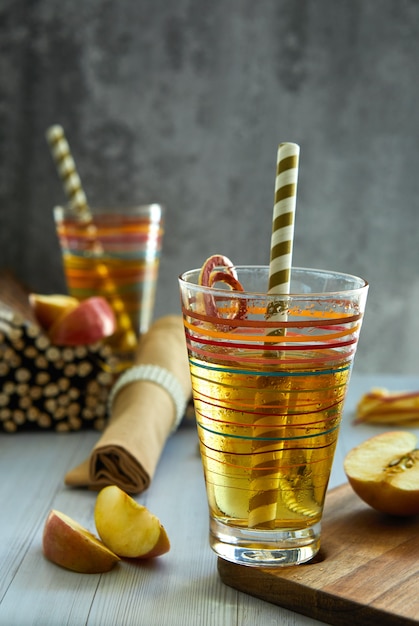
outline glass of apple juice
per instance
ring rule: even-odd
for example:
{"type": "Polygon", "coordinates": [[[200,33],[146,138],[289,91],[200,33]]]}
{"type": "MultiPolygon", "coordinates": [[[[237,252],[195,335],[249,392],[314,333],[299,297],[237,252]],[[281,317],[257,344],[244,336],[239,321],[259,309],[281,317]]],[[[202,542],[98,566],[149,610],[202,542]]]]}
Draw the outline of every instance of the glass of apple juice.
{"type": "Polygon", "coordinates": [[[306,562],[319,551],[321,519],[344,403],[366,303],[368,284],[362,279],[348,274],[312,269],[292,268],[290,292],[284,295],[268,295],[269,266],[237,266],[233,272],[244,290],[231,289],[223,277],[211,287],[200,285],[200,269],[188,271],[179,278],[184,327],[189,359],[196,419],[210,515],[210,544],[215,553],[226,560],[251,566],[284,566],[306,562]]]}
{"type": "Polygon", "coordinates": [[[61,248],[65,275],[69,294],[81,300],[94,296],[101,296],[107,299],[114,310],[117,323],[117,331],[109,340],[116,354],[129,360],[134,355],[140,335],[147,331],[152,320],[163,235],[164,208],[158,204],[148,204],[122,208],[90,209],[91,216],[88,220],[82,219],[73,209],[55,206],[54,215],[57,233],[61,248]]]}

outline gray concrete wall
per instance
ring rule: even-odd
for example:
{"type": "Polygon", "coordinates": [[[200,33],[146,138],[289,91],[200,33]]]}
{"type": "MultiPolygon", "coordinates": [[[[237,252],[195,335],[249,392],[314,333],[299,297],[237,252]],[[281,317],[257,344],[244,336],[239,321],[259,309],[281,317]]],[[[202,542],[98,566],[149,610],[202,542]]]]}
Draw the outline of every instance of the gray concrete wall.
{"type": "Polygon", "coordinates": [[[294,264],[341,270],[365,276],[372,286],[355,371],[419,373],[419,66],[419,4],[418,0],[131,0],[112,1],[0,0],[0,267],[11,267],[19,277],[41,292],[64,291],[64,281],[51,210],[65,199],[43,134],[53,122],[64,125],[91,205],[159,201],[167,206],[167,225],[155,315],[179,311],[177,275],[217,251],[239,263],[268,263],[276,153],[279,141],[295,141],[301,145],[294,264]]]}

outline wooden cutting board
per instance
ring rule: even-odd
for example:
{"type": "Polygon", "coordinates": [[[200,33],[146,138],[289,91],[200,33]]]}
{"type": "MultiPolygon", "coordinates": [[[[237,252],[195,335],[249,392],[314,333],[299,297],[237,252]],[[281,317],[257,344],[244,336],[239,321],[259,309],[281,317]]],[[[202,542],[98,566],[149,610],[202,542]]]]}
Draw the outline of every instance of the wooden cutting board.
{"type": "Polygon", "coordinates": [[[218,558],[218,569],[221,579],[225,584],[259,598],[333,625],[384,626],[419,625],[419,518],[393,518],[379,514],[362,502],[347,484],[328,492],[322,526],[322,547],[316,558],[308,564],[273,569],[242,566],[218,558]]]}

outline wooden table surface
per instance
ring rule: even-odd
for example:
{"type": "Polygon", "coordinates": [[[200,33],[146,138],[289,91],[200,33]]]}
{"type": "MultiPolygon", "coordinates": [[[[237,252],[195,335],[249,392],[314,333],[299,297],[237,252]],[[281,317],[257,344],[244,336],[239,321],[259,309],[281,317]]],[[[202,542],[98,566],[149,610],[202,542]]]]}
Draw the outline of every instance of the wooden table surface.
{"type": "MultiPolygon", "coordinates": [[[[194,425],[185,424],[168,441],[149,491],[136,498],[159,516],[168,531],[172,546],[171,551],[166,555],[140,566],[124,563],[108,573],[100,575],[81,575],[56,567],[43,557],[41,547],[43,526],[49,510],[53,508],[63,511],[94,531],[93,512],[96,493],[66,488],[62,482],[65,472],[87,457],[98,436],[94,431],[62,435],[51,433],[0,435],[0,626],[61,626],[130,626],[145,625],[197,626],[204,625],[225,626],[314,625],[320,622],[257,599],[228,587],[221,582],[217,573],[217,559],[208,546],[208,523],[206,499],[194,425]]],[[[374,386],[384,386],[394,390],[419,389],[419,377],[383,376],[358,376],[354,374],[351,381],[330,486],[334,487],[345,482],[342,459],[349,449],[366,438],[390,428],[352,424],[354,409],[360,396],[374,386]]],[[[419,434],[419,429],[409,429],[419,434]]]]}

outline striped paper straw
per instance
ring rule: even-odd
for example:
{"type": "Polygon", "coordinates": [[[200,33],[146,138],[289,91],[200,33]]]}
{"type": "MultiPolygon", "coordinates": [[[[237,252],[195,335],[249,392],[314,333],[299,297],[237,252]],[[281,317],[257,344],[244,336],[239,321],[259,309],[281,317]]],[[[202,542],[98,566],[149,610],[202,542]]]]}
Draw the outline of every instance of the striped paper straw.
{"type": "Polygon", "coordinates": [[[273,211],[269,281],[269,293],[278,294],[289,293],[292,259],[297,186],[299,158],[300,147],[294,143],[281,143],[278,148],[274,206],[273,211]]]}
{"type": "MultiPolygon", "coordinates": [[[[296,143],[280,143],[278,148],[272,230],[268,294],[289,294],[290,287],[297,185],[300,148],[296,143]]],[[[253,495],[249,504],[249,527],[273,528],[276,516],[278,491],[281,487],[282,478],[278,471],[262,470],[257,466],[268,467],[272,460],[272,453],[268,451],[258,455],[258,465],[254,466],[254,475],[251,485],[253,495]]],[[[262,450],[269,442],[269,438],[276,436],[268,426],[265,431],[263,428],[255,428],[255,450],[262,450]]],[[[287,318],[286,306],[283,310],[275,308],[275,312],[267,310],[267,319],[284,322],[287,318]]],[[[284,335],[285,329],[280,328],[270,332],[269,335],[284,335]]],[[[263,415],[259,421],[263,422],[263,415]]],[[[264,376],[261,381],[263,385],[264,376]]],[[[260,393],[263,395],[263,388],[260,393]]]]}
{"type": "Polygon", "coordinates": [[[70,149],[69,145],[61,125],[53,125],[46,131],[46,137],[59,175],[62,182],[71,207],[82,219],[91,220],[90,212],[86,197],[70,149]]]}

